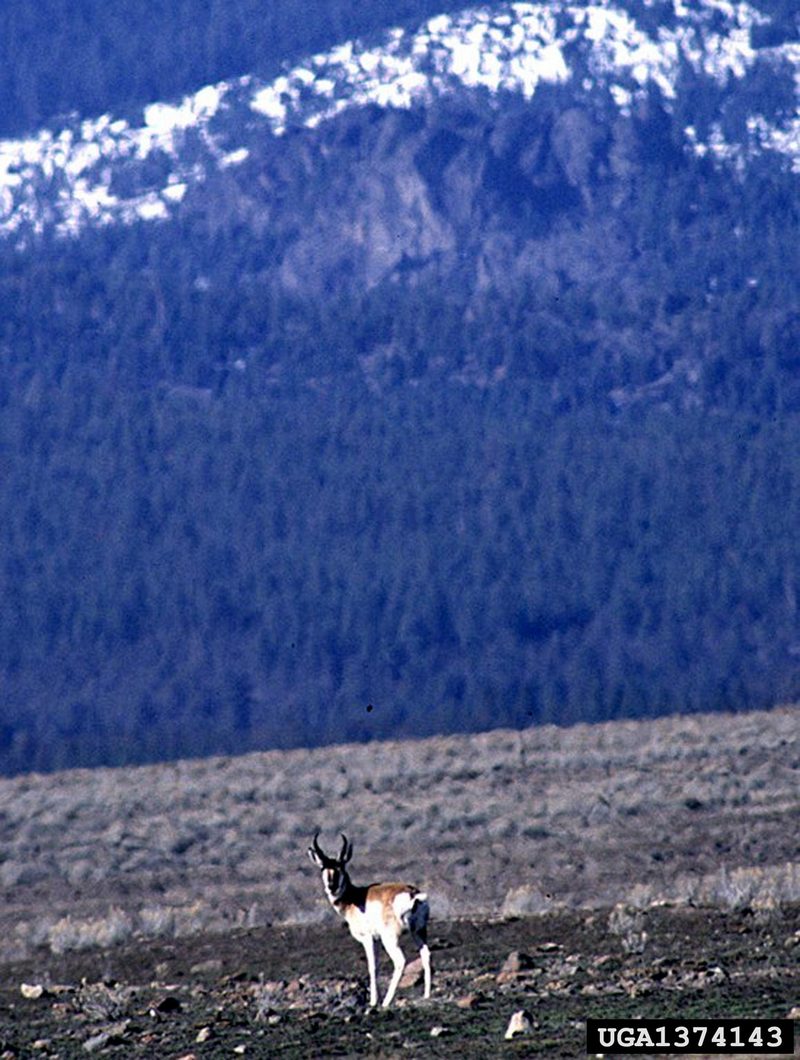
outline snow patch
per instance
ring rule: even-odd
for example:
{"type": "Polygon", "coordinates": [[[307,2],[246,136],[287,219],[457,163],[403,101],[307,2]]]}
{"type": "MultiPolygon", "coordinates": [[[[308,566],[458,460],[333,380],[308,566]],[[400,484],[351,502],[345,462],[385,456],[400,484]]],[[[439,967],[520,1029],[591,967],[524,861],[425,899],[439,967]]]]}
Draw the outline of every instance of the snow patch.
{"type": "MultiPolygon", "coordinates": [[[[249,76],[205,87],[177,102],[154,102],[145,107],[139,128],[109,114],[69,122],[59,131],[43,130],[34,137],[0,141],[0,235],[52,226],[62,234],[74,234],[85,224],[164,219],[210,172],[243,163],[251,154],[246,144],[223,142],[214,119],[223,111],[236,111],[246,129],[261,121],[264,132],[280,137],[291,127],[316,127],[348,108],[372,103],[383,107],[408,108],[459,85],[532,97],[542,83],[563,83],[575,77],[586,92],[603,85],[622,112],[627,114],[652,83],[667,102],[675,98],[682,65],[723,84],[744,77],[756,61],[792,64],[800,96],[800,44],[755,50],[750,31],[770,20],[750,4],[733,0],[673,1],[674,23],[648,32],[623,7],[599,0],[585,4],[514,2],[431,17],[413,33],[396,27],[368,43],[352,40],[288,68],[268,84],[249,76]],[[124,198],[111,193],[111,180],[122,169],[129,187],[137,189],[124,198]],[[169,163],[146,172],[141,163],[157,154],[169,163]],[[192,162],[182,159],[187,137],[192,136],[192,162]]],[[[718,124],[703,144],[687,129],[687,142],[692,149],[738,165],[759,150],[779,151],[800,173],[800,117],[774,122],[762,114],[748,120],[748,145],[728,145],[718,124]]]]}

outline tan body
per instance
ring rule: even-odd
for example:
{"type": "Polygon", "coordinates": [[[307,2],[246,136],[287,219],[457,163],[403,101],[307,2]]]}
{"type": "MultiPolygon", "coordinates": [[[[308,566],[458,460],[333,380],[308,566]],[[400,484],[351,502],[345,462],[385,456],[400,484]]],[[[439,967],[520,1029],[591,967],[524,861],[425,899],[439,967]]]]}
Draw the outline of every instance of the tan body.
{"type": "Polygon", "coordinates": [[[399,941],[402,934],[407,931],[419,949],[424,975],[424,997],[431,997],[431,967],[426,928],[429,914],[427,895],[414,886],[400,883],[379,883],[368,886],[358,886],[352,883],[344,866],[349,859],[352,849],[346,841],[339,859],[331,859],[317,847],[315,835],[315,846],[309,849],[309,856],[321,871],[326,893],[335,910],[345,919],[352,935],[364,948],[370,976],[370,1006],[377,1006],[377,965],[375,941],[379,939],[393,962],[393,975],[382,1004],[385,1008],[391,1004],[406,963],[399,941]]]}

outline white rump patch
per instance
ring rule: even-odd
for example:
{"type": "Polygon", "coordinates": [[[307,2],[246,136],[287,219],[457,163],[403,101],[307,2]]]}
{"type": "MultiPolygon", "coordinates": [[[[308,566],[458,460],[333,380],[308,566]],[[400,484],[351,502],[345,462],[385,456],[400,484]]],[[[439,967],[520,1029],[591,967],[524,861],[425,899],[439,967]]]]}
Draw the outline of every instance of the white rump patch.
{"type": "Polygon", "coordinates": [[[392,903],[395,914],[402,925],[407,928],[417,924],[424,924],[427,920],[428,916],[427,893],[420,892],[412,896],[409,892],[404,891],[397,894],[392,903]]]}

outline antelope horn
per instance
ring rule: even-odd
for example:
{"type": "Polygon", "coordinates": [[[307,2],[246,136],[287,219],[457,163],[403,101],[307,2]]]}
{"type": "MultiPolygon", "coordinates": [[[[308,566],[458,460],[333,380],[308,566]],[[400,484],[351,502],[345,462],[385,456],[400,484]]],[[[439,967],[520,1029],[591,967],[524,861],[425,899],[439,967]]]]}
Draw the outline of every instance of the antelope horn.
{"type": "Polygon", "coordinates": [[[323,860],[327,860],[327,855],[325,855],[318,843],[319,830],[317,830],[314,835],[312,843],[313,848],[316,854],[323,860]]]}
{"type": "Polygon", "coordinates": [[[352,843],[348,841],[344,833],[341,833],[343,842],[341,852],[339,858],[340,863],[344,864],[349,861],[352,856],[352,843]]]}

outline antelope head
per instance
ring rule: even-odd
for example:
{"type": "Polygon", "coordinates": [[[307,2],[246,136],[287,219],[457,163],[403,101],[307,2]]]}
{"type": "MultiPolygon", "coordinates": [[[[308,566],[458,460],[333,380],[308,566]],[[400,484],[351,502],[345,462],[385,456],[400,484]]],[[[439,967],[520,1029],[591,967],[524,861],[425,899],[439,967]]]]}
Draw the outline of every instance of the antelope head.
{"type": "Polygon", "coordinates": [[[342,846],[338,858],[334,858],[326,854],[319,845],[318,840],[319,830],[313,837],[312,846],[308,848],[308,855],[312,862],[321,870],[324,885],[330,899],[334,901],[342,896],[348,885],[349,878],[345,867],[352,857],[352,844],[342,833],[342,846]]]}

